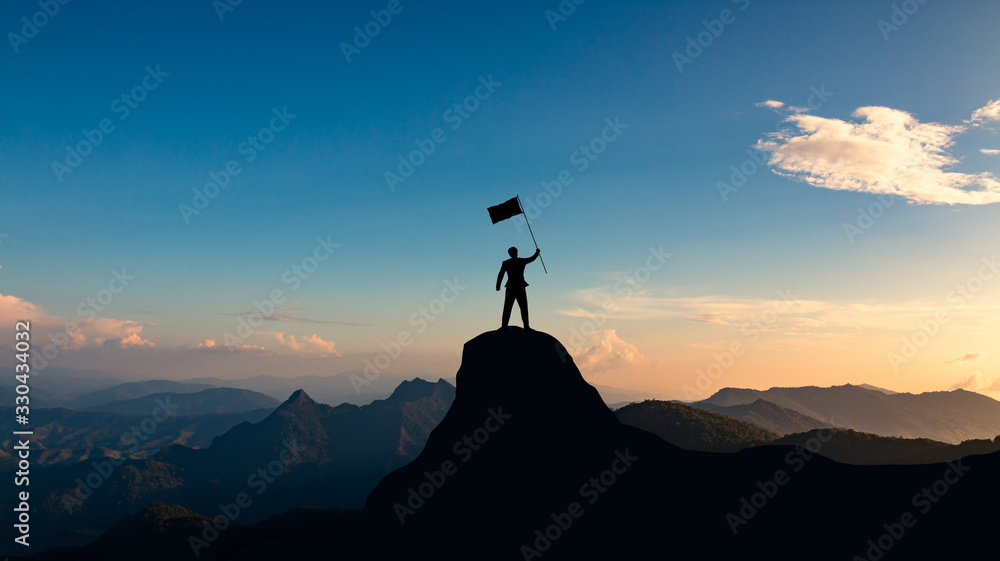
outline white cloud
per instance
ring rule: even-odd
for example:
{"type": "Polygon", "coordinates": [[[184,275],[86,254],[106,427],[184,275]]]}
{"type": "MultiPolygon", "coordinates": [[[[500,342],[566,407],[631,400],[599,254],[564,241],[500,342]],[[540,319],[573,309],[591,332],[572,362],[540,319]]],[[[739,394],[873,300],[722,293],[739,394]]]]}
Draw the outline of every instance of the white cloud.
{"type": "Polygon", "coordinates": [[[985,374],[980,371],[975,371],[969,378],[952,386],[950,390],[963,389],[970,391],[975,391],[1000,392],[1000,376],[993,374],[985,374]]]}
{"type": "Polygon", "coordinates": [[[785,106],[784,102],[773,100],[767,100],[765,101],[754,104],[759,107],[765,107],[773,109],[779,109],[785,106]]]}
{"type": "MultiPolygon", "coordinates": [[[[921,122],[905,111],[884,107],[860,107],[853,114],[855,122],[798,113],[785,118],[796,128],[768,134],[756,144],[758,149],[771,152],[769,163],[776,174],[820,188],[902,196],[916,203],[935,204],[985,204],[1000,202],[1000,180],[990,173],[969,174],[945,170],[959,162],[950,152],[955,135],[966,130],[964,126],[921,122]]],[[[980,119],[990,118],[994,103],[973,114],[980,119]]]]}
{"type": "Polygon", "coordinates": [[[980,149],[980,153],[987,155],[1000,155],[1000,149],[980,149]]]}
{"type": "MultiPolygon", "coordinates": [[[[32,332],[45,344],[53,342],[59,346],[61,353],[89,348],[128,347],[149,347],[156,346],[153,342],[140,336],[141,331],[146,327],[155,325],[155,323],[115,319],[103,317],[76,317],[64,318],[48,313],[43,307],[14,296],[0,294],[0,317],[31,321],[32,332]]],[[[0,334],[0,344],[5,344],[8,340],[4,334],[0,334]]]]}
{"type": "Polygon", "coordinates": [[[46,313],[42,307],[14,296],[0,294],[0,315],[6,318],[16,318],[19,320],[29,320],[40,323],[43,322],[50,323],[57,322],[59,319],[46,313]]]}
{"type": "Polygon", "coordinates": [[[340,356],[340,353],[334,348],[336,344],[332,341],[325,341],[315,334],[310,337],[305,338],[305,341],[309,343],[320,352],[325,353],[329,355],[340,356]]]}
{"type": "Polygon", "coordinates": [[[136,331],[120,339],[119,343],[121,347],[133,347],[152,348],[156,346],[153,342],[147,339],[143,339],[136,331]]]}
{"type": "Polygon", "coordinates": [[[968,122],[978,125],[985,122],[1000,121],[1000,99],[992,101],[985,106],[975,111],[968,122]]]}
{"type": "Polygon", "coordinates": [[[335,343],[332,341],[325,341],[315,333],[309,337],[305,337],[300,341],[293,335],[282,332],[259,332],[263,335],[269,335],[274,337],[283,346],[293,351],[301,353],[315,353],[324,356],[340,356],[340,354],[335,348],[335,343]]]}
{"type": "Polygon", "coordinates": [[[795,114],[809,112],[810,108],[799,106],[787,105],[783,102],[775,100],[768,100],[756,103],[754,106],[771,109],[780,114],[795,114]]]}
{"type": "Polygon", "coordinates": [[[591,334],[588,341],[584,342],[582,346],[570,352],[579,369],[587,375],[599,375],[612,372],[619,372],[643,364],[646,360],[644,355],[633,345],[621,339],[614,330],[603,330],[591,334]]]}

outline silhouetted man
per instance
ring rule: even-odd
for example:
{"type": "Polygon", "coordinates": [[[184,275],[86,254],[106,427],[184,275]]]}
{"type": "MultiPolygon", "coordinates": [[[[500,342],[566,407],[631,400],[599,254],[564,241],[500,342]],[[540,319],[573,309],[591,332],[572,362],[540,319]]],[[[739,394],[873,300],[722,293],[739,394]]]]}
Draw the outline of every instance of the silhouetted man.
{"type": "Polygon", "coordinates": [[[502,317],[502,326],[499,331],[506,331],[514,301],[517,301],[521,314],[524,331],[532,331],[529,325],[529,318],[525,286],[529,286],[524,279],[524,269],[527,264],[535,260],[541,254],[538,248],[531,258],[517,258],[517,247],[511,247],[508,251],[511,258],[504,261],[497,279],[496,288],[498,292],[505,272],[509,278],[506,287],[505,299],[502,317]]]}

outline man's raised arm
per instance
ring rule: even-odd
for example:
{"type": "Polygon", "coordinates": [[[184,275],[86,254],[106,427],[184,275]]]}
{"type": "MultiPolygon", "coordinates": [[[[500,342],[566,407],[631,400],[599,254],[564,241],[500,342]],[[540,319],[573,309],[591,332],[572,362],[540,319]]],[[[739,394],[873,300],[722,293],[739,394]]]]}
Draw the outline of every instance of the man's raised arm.
{"type": "Polygon", "coordinates": [[[501,287],[501,284],[505,271],[506,262],[501,267],[500,271],[497,278],[496,287],[496,291],[499,291],[501,287]]]}
{"type": "Polygon", "coordinates": [[[530,263],[536,259],[537,259],[540,253],[540,249],[536,248],[536,252],[534,254],[531,258],[526,259],[525,263],[530,263]]]}

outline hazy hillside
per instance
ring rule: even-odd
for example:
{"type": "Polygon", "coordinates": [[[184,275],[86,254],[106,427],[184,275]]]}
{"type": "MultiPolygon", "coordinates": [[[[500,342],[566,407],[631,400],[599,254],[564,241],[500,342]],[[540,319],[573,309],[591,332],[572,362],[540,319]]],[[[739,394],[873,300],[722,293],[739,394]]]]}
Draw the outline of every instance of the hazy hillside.
{"type": "MultiPolygon", "coordinates": [[[[652,432],[667,441],[684,449],[714,452],[732,452],[761,445],[803,446],[835,461],[859,465],[900,465],[945,462],[976,454],[986,454],[1000,451],[1000,436],[990,440],[971,440],[956,445],[928,439],[910,439],[862,433],[851,429],[827,428],[820,430],[813,428],[779,437],[757,425],[676,402],[646,401],[625,406],[614,413],[621,422],[652,432]]],[[[721,408],[732,413],[743,409],[750,412],[747,416],[752,418],[755,411],[762,411],[771,416],[784,415],[795,420],[796,414],[803,419],[809,419],[789,410],[784,410],[773,404],[759,400],[747,406],[732,406],[721,408]]]]}
{"type": "Polygon", "coordinates": [[[859,387],[866,389],[880,392],[889,395],[893,395],[899,393],[894,391],[864,383],[863,383],[858,386],[859,387]]]}
{"type": "Polygon", "coordinates": [[[671,443],[684,449],[717,452],[735,452],[745,448],[776,440],[777,435],[752,424],[676,402],[648,400],[640,403],[633,403],[616,410],[615,415],[621,422],[653,433],[671,443]]]}
{"type": "Polygon", "coordinates": [[[308,375],[285,378],[267,375],[261,375],[242,379],[200,378],[185,380],[186,383],[207,384],[219,387],[228,387],[252,390],[283,401],[295,391],[301,389],[317,402],[336,406],[343,403],[365,405],[377,399],[383,399],[389,396],[401,382],[421,377],[425,379],[437,379],[437,375],[429,377],[421,373],[411,373],[403,375],[384,373],[368,383],[358,383],[358,379],[367,381],[360,372],[348,372],[327,376],[308,375]]]}
{"type": "MultiPolygon", "coordinates": [[[[792,445],[805,446],[809,440],[819,436],[827,442],[822,442],[817,453],[842,463],[861,465],[892,465],[940,463],[978,454],[987,454],[1000,451],[1000,435],[992,440],[971,440],[956,444],[950,444],[927,439],[908,439],[867,434],[848,429],[828,429],[822,432],[814,431],[786,436],[769,443],[775,445],[792,445]]],[[[812,447],[816,446],[814,439],[812,447]]]]}
{"type": "Polygon", "coordinates": [[[800,413],[794,410],[782,407],[762,399],[758,399],[752,403],[726,406],[718,405],[705,401],[691,403],[692,406],[756,425],[780,436],[807,431],[817,428],[831,427],[832,425],[800,413]]]}
{"type": "MultiPolygon", "coordinates": [[[[37,407],[59,407],[67,405],[69,401],[85,394],[98,390],[118,385],[126,381],[111,373],[91,370],[76,370],[50,366],[32,375],[30,379],[31,391],[31,404],[37,407]]],[[[11,390],[17,383],[14,377],[15,368],[5,367],[0,369],[0,386],[11,390]]],[[[14,402],[5,402],[1,405],[12,405],[14,402]]]]}
{"type": "Polygon", "coordinates": [[[213,516],[221,502],[230,501],[239,493],[251,493],[254,509],[248,509],[241,521],[252,522],[300,505],[357,508],[382,476],[413,458],[423,449],[428,434],[443,418],[455,396],[455,387],[441,379],[437,384],[419,380],[402,383],[390,398],[360,407],[348,403],[335,407],[314,402],[305,392],[297,391],[265,418],[257,423],[243,422],[216,438],[208,449],[196,450],[174,444],[143,460],[128,461],[112,470],[83,501],[72,501],[78,482],[96,471],[91,462],[53,468],[39,481],[37,507],[32,519],[38,521],[38,541],[66,536],[68,531],[98,531],[147,504],[156,501],[183,506],[202,515],[213,516]]]}
{"type": "MultiPolygon", "coordinates": [[[[34,432],[32,443],[33,451],[32,462],[39,465],[71,464],[85,460],[112,456],[136,459],[144,458],[171,444],[180,444],[194,448],[206,448],[214,438],[243,422],[257,422],[268,416],[274,408],[260,409],[239,413],[168,417],[152,425],[147,422],[148,433],[141,430],[142,424],[150,415],[125,415],[101,412],[80,412],[58,407],[58,409],[33,409],[32,414],[32,425],[34,432]]],[[[0,442],[0,467],[7,463],[13,444],[13,408],[0,406],[0,430],[4,430],[0,442]]]]}
{"type": "Polygon", "coordinates": [[[213,387],[207,384],[192,384],[166,380],[148,380],[150,381],[129,382],[85,394],[69,401],[65,406],[70,409],[81,410],[112,402],[133,399],[159,393],[189,393],[196,392],[213,387]]]}
{"type": "Polygon", "coordinates": [[[657,399],[657,396],[643,391],[630,390],[609,386],[594,384],[595,389],[597,389],[602,398],[609,407],[616,405],[620,406],[630,403],[643,401],[649,399],[657,399]]]}
{"type": "Polygon", "coordinates": [[[879,435],[929,439],[952,443],[975,439],[991,439],[1000,433],[1000,402],[980,394],[963,390],[944,392],[930,392],[917,395],[902,393],[888,395],[880,391],[865,389],[858,386],[846,385],[823,388],[813,386],[794,388],[774,388],[764,391],[748,389],[724,388],[701,403],[728,406],[749,404],[761,399],[835,425],[879,435]]]}
{"type": "Polygon", "coordinates": [[[266,395],[248,390],[231,388],[210,388],[190,393],[158,393],[136,398],[100,404],[88,408],[89,411],[110,412],[129,415],[150,415],[164,406],[173,408],[173,414],[181,416],[198,415],[213,413],[237,413],[260,409],[272,409],[278,406],[280,402],[266,395]]]}

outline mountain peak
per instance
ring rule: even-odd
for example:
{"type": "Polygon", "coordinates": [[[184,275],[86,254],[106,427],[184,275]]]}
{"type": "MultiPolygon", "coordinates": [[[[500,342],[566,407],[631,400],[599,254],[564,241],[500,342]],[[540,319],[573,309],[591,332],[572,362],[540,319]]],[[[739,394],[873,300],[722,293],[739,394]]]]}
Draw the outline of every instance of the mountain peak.
{"type": "Polygon", "coordinates": [[[422,379],[418,377],[411,380],[403,380],[386,400],[387,403],[397,403],[414,401],[430,395],[434,392],[437,384],[422,379]]]}
{"type": "Polygon", "coordinates": [[[318,405],[303,389],[298,389],[290,395],[288,399],[283,402],[275,411],[293,411],[313,408],[318,405]]]}
{"type": "Polygon", "coordinates": [[[888,395],[893,395],[899,393],[894,391],[872,385],[865,383],[863,383],[858,386],[864,389],[880,392],[888,395]]]}
{"type": "MultiPolygon", "coordinates": [[[[549,334],[512,327],[505,332],[489,331],[466,342],[456,380],[456,397],[446,416],[431,433],[421,454],[412,462],[385,477],[367,498],[366,515],[387,534],[382,537],[404,549],[418,544],[436,550],[443,542],[456,549],[445,554],[481,548],[483,543],[516,553],[524,536],[532,536],[537,522],[550,515],[550,509],[526,515],[524,509],[548,509],[580,497],[580,485],[613,464],[619,468],[639,457],[652,465],[654,456],[681,452],[648,432],[621,424],[594,388],[585,381],[565,347],[549,334]],[[418,488],[427,493],[427,476],[448,478],[439,491],[434,493],[433,500],[413,499],[409,492],[418,488]]],[[[625,495],[643,496],[640,488],[649,482],[638,469],[615,486],[625,495]]],[[[605,500],[607,510],[587,516],[595,522],[621,518],[613,500],[605,500]]]]}
{"type": "MultiPolygon", "coordinates": [[[[550,409],[553,400],[562,401],[564,407],[608,410],[596,389],[584,381],[570,354],[557,339],[546,333],[538,331],[527,332],[520,328],[511,326],[506,332],[494,331],[485,332],[469,341],[464,346],[461,366],[456,377],[457,396],[466,400],[489,402],[499,402],[550,409]]],[[[609,410],[606,419],[615,419],[609,410]]]]}

